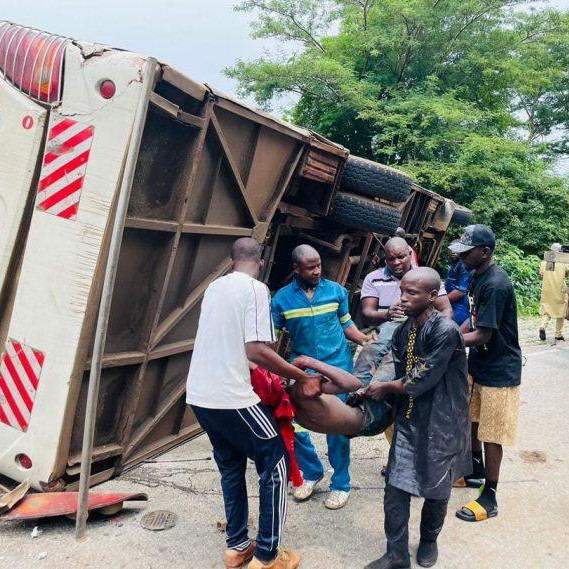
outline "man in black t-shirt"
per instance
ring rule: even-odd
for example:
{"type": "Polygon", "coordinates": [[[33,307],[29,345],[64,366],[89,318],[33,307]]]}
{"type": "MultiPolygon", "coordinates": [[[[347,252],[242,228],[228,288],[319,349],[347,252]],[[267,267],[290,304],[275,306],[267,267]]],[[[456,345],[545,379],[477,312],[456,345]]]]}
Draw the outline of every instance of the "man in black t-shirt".
{"type": "Polygon", "coordinates": [[[503,451],[502,446],[514,444],[516,436],[522,361],[518,339],[516,299],[514,289],[505,271],[492,262],[496,239],[489,226],[479,224],[466,227],[462,237],[450,245],[450,250],[459,254],[466,269],[472,271],[472,278],[468,292],[471,315],[461,328],[466,346],[470,348],[468,363],[469,373],[473,381],[471,405],[473,474],[465,478],[466,485],[472,487],[483,486],[479,498],[457,511],[457,517],[466,521],[479,521],[498,515],[496,493],[503,451]],[[485,469],[482,452],[482,441],[484,446],[485,469]]]}

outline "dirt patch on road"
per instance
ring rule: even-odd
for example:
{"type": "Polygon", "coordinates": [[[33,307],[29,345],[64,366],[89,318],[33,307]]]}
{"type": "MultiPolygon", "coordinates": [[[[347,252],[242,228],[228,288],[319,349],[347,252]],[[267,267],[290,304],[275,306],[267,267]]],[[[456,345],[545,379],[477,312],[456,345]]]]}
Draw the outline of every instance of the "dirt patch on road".
{"type": "Polygon", "coordinates": [[[547,455],[545,452],[537,450],[530,451],[520,451],[519,455],[523,462],[528,463],[543,463],[547,462],[547,455]]]}

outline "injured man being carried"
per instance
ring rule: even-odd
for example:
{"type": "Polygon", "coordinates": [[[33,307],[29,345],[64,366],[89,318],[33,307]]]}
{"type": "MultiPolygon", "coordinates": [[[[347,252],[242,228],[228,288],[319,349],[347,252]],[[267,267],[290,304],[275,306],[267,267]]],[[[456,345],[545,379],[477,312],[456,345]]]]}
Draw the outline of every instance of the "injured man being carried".
{"type": "MultiPolygon", "coordinates": [[[[286,387],[281,383],[282,392],[287,391],[294,410],[293,416],[301,426],[312,431],[327,434],[341,434],[353,437],[378,435],[393,423],[394,413],[393,405],[389,399],[378,401],[369,398],[359,391],[363,385],[354,375],[334,366],[329,365],[307,356],[299,356],[292,364],[304,370],[312,370],[326,377],[321,386],[321,394],[311,398],[304,397],[296,384],[286,387]],[[342,393],[349,393],[346,404],[334,395],[342,393]]],[[[264,394],[256,380],[253,386],[264,404],[264,394]]],[[[277,387],[274,380],[273,390],[277,387]]],[[[253,372],[258,374],[260,370],[253,372]]]]}

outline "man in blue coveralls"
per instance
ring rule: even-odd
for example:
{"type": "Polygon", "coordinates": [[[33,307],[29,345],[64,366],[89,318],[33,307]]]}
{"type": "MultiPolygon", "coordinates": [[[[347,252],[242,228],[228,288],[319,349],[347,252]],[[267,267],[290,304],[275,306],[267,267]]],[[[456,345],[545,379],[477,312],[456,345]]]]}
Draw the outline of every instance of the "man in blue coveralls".
{"type": "MultiPolygon", "coordinates": [[[[349,372],[353,372],[353,360],[346,338],[361,345],[372,339],[360,331],[353,322],[349,313],[347,290],[339,284],[322,278],[321,258],[318,252],[310,245],[300,245],[291,252],[295,277],[292,282],[278,291],[272,299],[272,311],[275,328],[279,331],[286,327],[291,339],[291,361],[301,355],[306,355],[349,372]]],[[[348,501],[350,489],[350,441],[345,435],[327,435],[329,461],[334,471],[331,479],[330,494],[324,503],[328,509],[341,509],[348,501]]],[[[295,435],[295,453],[305,480],[303,485],[295,489],[294,496],[297,501],[306,500],[312,495],[315,485],[323,478],[324,470],[307,431],[301,430],[295,435]]],[[[345,394],[337,396],[345,400],[345,394]]]]}
{"type": "Polygon", "coordinates": [[[446,291],[453,310],[453,318],[459,326],[470,316],[469,302],[467,293],[469,288],[471,277],[470,271],[465,268],[457,253],[452,252],[449,248],[449,257],[452,264],[449,268],[445,284],[446,291]]]}

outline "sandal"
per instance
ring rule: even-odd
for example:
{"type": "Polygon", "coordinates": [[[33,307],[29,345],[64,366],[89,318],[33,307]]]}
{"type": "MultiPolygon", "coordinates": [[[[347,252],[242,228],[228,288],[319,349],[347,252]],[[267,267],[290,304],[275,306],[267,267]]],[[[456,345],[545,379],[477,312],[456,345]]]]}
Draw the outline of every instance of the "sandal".
{"type": "Polygon", "coordinates": [[[456,517],[464,521],[473,522],[477,522],[485,520],[489,518],[497,516],[498,512],[498,508],[496,504],[490,509],[488,510],[477,501],[472,501],[464,506],[456,512],[456,517]]]}

